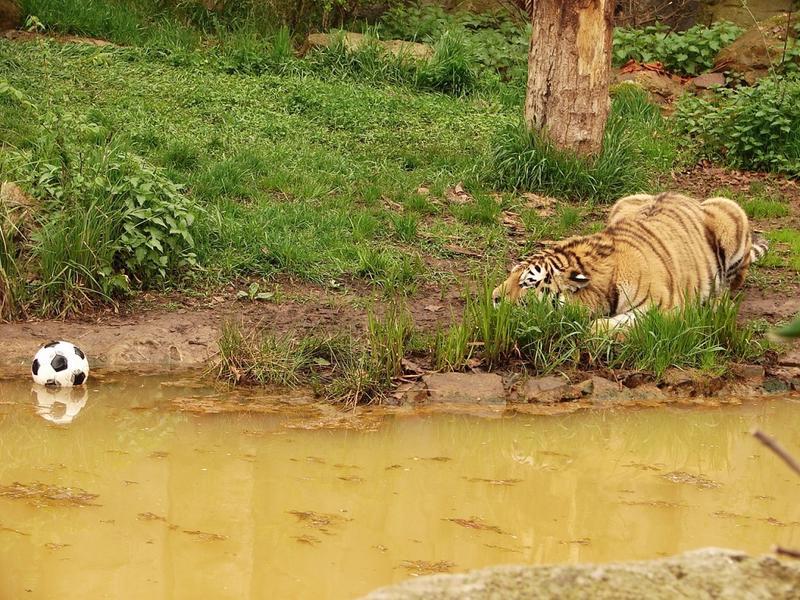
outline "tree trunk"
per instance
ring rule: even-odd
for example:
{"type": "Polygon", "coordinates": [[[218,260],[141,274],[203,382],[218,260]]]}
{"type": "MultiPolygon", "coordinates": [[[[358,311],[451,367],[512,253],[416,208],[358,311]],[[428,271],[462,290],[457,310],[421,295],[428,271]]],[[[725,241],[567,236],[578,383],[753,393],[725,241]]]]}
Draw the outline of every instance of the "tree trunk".
{"type": "Polygon", "coordinates": [[[529,55],[527,93],[525,107],[525,119],[529,127],[545,134],[560,148],[592,156],[600,151],[609,108],[609,86],[614,0],[532,0],[532,35],[529,55]]]}

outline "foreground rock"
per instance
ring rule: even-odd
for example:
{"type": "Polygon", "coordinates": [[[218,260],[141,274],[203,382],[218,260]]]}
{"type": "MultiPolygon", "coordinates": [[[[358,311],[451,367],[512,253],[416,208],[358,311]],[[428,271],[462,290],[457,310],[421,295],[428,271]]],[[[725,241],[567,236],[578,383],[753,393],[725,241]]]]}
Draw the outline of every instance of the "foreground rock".
{"type": "Polygon", "coordinates": [[[752,557],[737,551],[710,548],[685,553],[671,558],[648,561],[612,563],[597,565],[509,566],[494,567],[453,575],[438,575],[423,577],[380,589],[365,596],[363,600],[454,600],[513,599],[563,600],[590,598],[594,600],[625,599],[671,600],[675,598],[693,599],[748,600],[800,598],[800,561],[782,561],[770,556],[752,557]]]}
{"type": "Polygon", "coordinates": [[[326,48],[335,44],[341,34],[345,49],[352,52],[359,50],[373,43],[387,53],[398,56],[421,60],[427,60],[434,54],[431,46],[427,44],[397,40],[379,40],[354,32],[344,32],[343,34],[331,33],[320,33],[310,34],[306,40],[303,53],[316,48],[326,48]]]}

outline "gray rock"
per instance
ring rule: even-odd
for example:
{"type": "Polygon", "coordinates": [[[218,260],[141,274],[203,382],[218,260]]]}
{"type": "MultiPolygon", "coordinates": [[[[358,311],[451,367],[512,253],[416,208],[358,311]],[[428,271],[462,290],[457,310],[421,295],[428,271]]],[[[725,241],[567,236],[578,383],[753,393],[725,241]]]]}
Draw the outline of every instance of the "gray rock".
{"type": "Polygon", "coordinates": [[[731,550],[708,548],[658,560],[601,564],[534,566],[499,566],[458,574],[421,577],[376,590],[365,596],[363,600],[490,600],[500,599],[573,600],[582,599],[605,600],[672,600],[679,598],[694,600],[751,600],[800,599],[800,561],[783,561],[770,556],[750,557],[743,553],[731,550]]]}
{"type": "Polygon", "coordinates": [[[506,399],[502,378],[498,375],[490,373],[433,373],[422,378],[428,389],[430,403],[487,404],[506,404],[506,399]]]}
{"type": "Polygon", "coordinates": [[[623,390],[622,385],[601,377],[594,376],[581,384],[583,394],[591,397],[592,402],[604,403],[621,399],[623,390]]]}
{"type": "Polygon", "coordinates": [[[569,390],[569,382],[564,376],[545,376],[543,377],[530,378],[526,381],[521,392],[522,399],[526,402],[539,402],[550,403],[560,401],[569,390]]]}
{"type": "Polygon", "coordinates": [[[691,80],[689,84],[691,86],[698,89],[708,89],[717,86],[721,86],[725,85],[725,76],[721,73],[705,73],[691,80]]]}

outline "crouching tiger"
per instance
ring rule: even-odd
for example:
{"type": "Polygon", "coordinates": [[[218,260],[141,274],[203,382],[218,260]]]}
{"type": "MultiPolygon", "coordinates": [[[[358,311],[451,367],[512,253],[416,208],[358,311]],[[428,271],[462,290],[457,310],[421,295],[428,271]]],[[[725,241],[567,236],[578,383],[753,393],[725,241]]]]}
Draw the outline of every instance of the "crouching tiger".
{"type": "Polygon", "coordinates": [[[509,277],[492,292],[495,305],[503,299],[518,302],[530,290],[540,298],[548,296],[556,302],[577,301],[589,307],[596,319],[594,330],[607,330],[631,325],[639,314],[654,306],[668,310],[695,300],[705,301],[726,289],[735,291],[742,286],[750,264],[763,257],[768,247],[767,240],[753,237],[746,213],[734,202],[721,196],[701,201],[679,194],[667,192],[657,195],[636,195],[619,199],[611,209],[605,229],[593,235],[574,237],[558,242],[512,268],[509,277]]]}

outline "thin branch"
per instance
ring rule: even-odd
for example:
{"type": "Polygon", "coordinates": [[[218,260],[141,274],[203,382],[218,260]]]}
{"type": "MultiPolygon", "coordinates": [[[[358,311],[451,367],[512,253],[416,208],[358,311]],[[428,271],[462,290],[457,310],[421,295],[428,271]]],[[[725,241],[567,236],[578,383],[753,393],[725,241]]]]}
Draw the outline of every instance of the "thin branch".
{"type": "Polygon", "coordinates": [[[787,556],[794,558],[800,559],[800,551],[779,546],[775,546],[773,551],[777,554],[787,556]]]}
{"type": "Polygon", "coordinates": [[[800,463],[783,448],[778,443],[775,439],[757,429],[752,432],[752,435],[771,450],[783,460],[796,474],[800,475],[800,463]]]}

